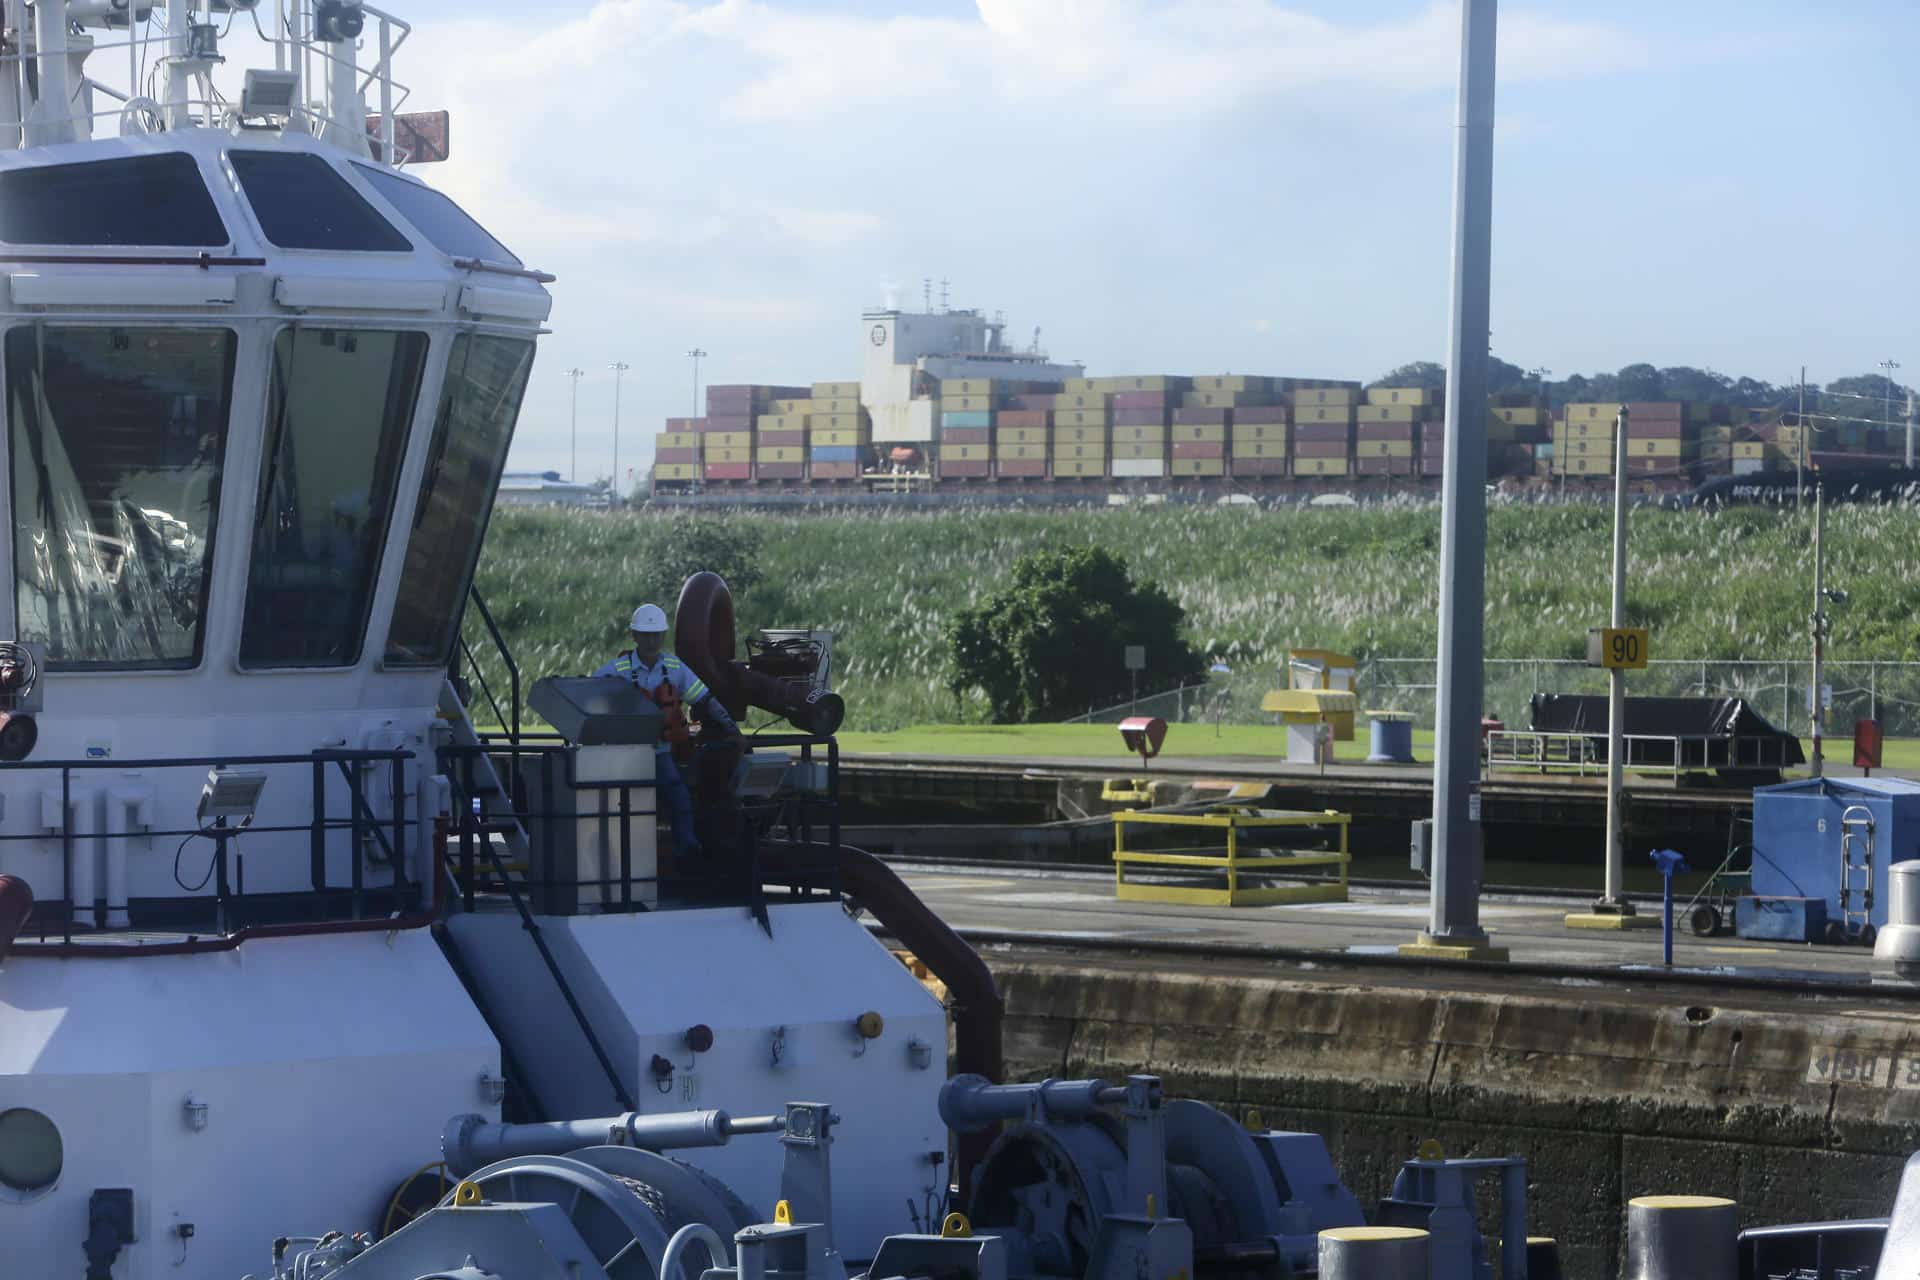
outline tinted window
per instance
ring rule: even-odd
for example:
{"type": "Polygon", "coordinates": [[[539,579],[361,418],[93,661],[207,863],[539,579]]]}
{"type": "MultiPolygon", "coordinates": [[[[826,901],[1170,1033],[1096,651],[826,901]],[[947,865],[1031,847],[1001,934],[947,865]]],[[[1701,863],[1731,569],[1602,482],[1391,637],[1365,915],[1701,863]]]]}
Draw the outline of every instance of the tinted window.
{"type": "Polygon", "coordinates": [[[305,328],[281,331],[274,344],[266,438],[239,658],[244,667],[347,666],[357,662],[400,465],[428,343],[423,334],[360,330],[305,328]]]}
{"type": "Polygon", "coordinates": [[[20,638],[44,641],[55,667],[187,667],[198,663],[236,342],[228,330],[37,326],[11,329],[5,340],[13,507],[16,601],[20,638]]]}
{"type": "Polygon", "coordinates": [[[224,246],[230,240],[192,156],[173,153],[92,162],[0,171],[0,239],[15,245],[224,246]]]}
{"type": "Polygon", "coordinates": [[[521,260],[502,245],[449,198],[434,190],[390,171],[366,165],[355,165],[367,181],[438,248],[450,256],[519,265],[521,260]]]}
{"type": "Polygon", "coordinates": [[[268,241],[281,248],[365,251],[408,251],[413,246],[361,196],[345,179],[320,157],[303,153],[241,150],[229,153],[238,179],[268,241]]]}
{"type": "Polygon", "coordinates": [[[386,662],[393,666],[438,666],[448,659],[525,388],[533,352],[532,341],[462,333],[453,348],[408,547],[386,650],[386,662]]]}

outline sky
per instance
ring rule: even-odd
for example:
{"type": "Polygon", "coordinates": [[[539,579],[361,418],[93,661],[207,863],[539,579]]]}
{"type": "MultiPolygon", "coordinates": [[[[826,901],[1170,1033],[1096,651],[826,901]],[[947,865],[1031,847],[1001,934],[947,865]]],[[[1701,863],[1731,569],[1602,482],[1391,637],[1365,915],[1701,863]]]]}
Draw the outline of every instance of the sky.
{"type": "MultiPolygon", "coordinates": [[[[951,305],[1005,312],[1011,337],[1101,374],[1238,372],[1369,379],[1412,359],[1445,359],[1459,4],[1445,0],[538,0],[416,0],[393,4],[417,29],[396,60],[413,108],[452,111],[452,160],[416,172],[457,199],[530,264],[559,277],[510,465],[589,478],[613,471],[614,361],[630,365],[620,380],[620,470],[642,479],[663,417],[693,412],[695,346],[704,382],[800,383],[858,377],[862,310],[947,279],[951,305]],[[580,368],[575,444],[568,369],[580,368]]],[[[1786,382],[1867,372],[1890,357],[1920,376],[1910,295],[1916,274],[1914,140],[1920,133],[1920,6],[1905,0],[1510,1],[1499,14],[1492,321],[1494,354],[1557,377],[1650,360],[1786,382]]]]}

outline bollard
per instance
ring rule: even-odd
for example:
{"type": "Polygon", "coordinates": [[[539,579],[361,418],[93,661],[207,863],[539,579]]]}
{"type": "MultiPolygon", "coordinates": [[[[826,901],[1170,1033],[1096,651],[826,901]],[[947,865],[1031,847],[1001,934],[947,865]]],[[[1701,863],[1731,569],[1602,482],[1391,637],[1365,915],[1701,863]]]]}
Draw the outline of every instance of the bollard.
{"type": "Polygon", "coordinates": [[[1329,1228],[1318,1234],[1319,1280],[1427,1280],[1429,1272],[1429,1232],[1413,1228],[1356,1226],[1329,1228]]]}
{"type": "Polygon", "coordinates": [[[1663,877],[1663,963],[1670,968],[1673,963],[1673,878],[1676,873],[1685,873],[1688,869],[1682,855],[1672,850],[1655,850],[1650,853],[1650,859],[1663,877]]]}
{"type": "Polygon", "coordinates": [[[1877,933],[1873,950],[1876,964],[1883,968],[1889,967],[1895,977],[1909,981],[1920,979],[1920,859],[1893,863],[1889,870],[1889,902],[1887,920],[1877,933]]]}
{"type": "Polygon", "coordinates": [[[1655,1195],[1632,1198],[1628,1206],[1626,1280],[1734,1280],[1737,1275],[1737,1206],[1734,1201],[1718,1197],[1687,1195],[1655,1195]]]}

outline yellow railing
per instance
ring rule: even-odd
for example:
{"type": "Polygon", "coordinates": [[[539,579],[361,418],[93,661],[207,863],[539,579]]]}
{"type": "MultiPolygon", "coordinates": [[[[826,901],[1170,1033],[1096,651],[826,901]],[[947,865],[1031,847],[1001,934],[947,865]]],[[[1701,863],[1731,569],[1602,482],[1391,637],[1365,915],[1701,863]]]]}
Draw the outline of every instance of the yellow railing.
{"type": "Polygon", "coordinates": [[[1279,811],[1230,806],[1197,815],[1125,810],[1114,814],[1116,894],[1118,899],[1197,905],[1243,906],[1347,901],[1350,858],[1348,847],[1349,814],[1332,811],[1279,811]],[[1177,827],[1224,834],[1224,855],[1212,851],[1220,846],[1210,840],[1206,852],[1128,850],[1125,843],[1128,826],[1177,827]],[[1339,831],[1337,851],[1264,851],[1245,857],[1240,848],[1246,835],[1275,829],[1333,827],[1339,831]],[[1127,880],[1129,866],[1224,871],[1225,888],[1198,887],[1127,880]],[[1337,867],[1337,879],[1310,883],[1241,887],[1242,873],[1287,871],[1314,867],[1337,867]]]}

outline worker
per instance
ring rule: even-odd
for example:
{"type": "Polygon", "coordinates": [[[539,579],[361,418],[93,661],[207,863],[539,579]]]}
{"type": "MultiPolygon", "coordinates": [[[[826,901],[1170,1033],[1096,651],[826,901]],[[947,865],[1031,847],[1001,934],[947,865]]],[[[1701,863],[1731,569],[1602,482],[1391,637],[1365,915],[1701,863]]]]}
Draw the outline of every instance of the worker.
{"type": "MultiPolygon", "coordinates": [[[[629,623],[633,647],[596,670],[594,676],[625,678],[660,704],[681,707],[729,736],[739,736],[735,723],[708,686],[676,657],[665,651],[667,620],[662,608],[647,602],[635,610],[629,623]]],[[[689,790],[672,753],[673,743],[671,730],[656,743],[656,792],[668,814],[676,852],[689,858],[700,853],[689,790]]],[[[685,741],[683,721],[679,737],[685,741]]]]}

